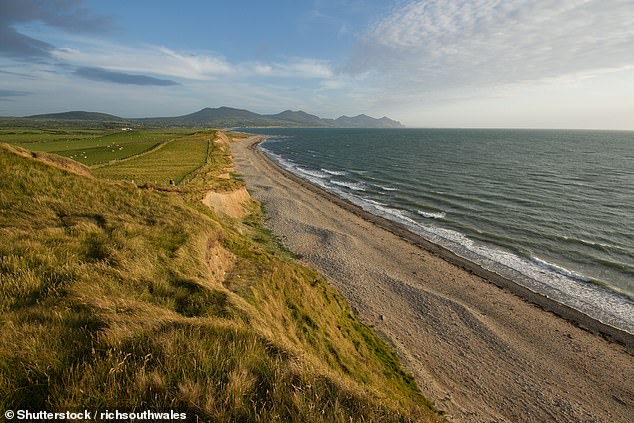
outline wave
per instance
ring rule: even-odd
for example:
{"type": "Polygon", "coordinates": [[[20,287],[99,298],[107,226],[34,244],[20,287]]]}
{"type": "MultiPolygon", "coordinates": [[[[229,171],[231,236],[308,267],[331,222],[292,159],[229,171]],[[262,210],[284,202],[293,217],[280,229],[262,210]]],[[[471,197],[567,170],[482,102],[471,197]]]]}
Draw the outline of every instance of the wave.
{"type": "Polygon", "coordinates": [[[284,142],[295,137],[287,135],[266,135],[265,138],[264,142],[271,144],[273,143],[284,142]]]}
{"type": "Polygon", "coordinates": [[[297,166],[295,169],[304,174],[322,179],[326,179],[330,176],[326,173],[322,172],[318,170],[308,169],[302,167],[297,166]]]}
{"type": "Polygon", "coordinates": [[[365,175],[369,173],[369,171],[365,170],[354,169],[350,169],[350,172],[360,175],[365,175]]]}
{"type": "Polygon", "coordinates": [[[335,185],[345,187],[351,189],[355,191],[366,191],[366,185],[362,183],[349,182],[333,180],[331,179],[329,182],[335,185]]]}
{"type": "Polygon", "coordinates": [[[380,206],[386,206],[386,204],[384,203],[367,198],[364,198],[363,200],[368,203],[380,206]]]}
{"type": "Polygon", "coordinates": [[[394,187],[389,186],[375,185],[379,188],[385,191],[399,191],[399,189],[394,187]]]}
{"type": "Polygon", "coordinates": [[[416,210],[417,214],[423,217],[430,219],[441,219],[445,218],[446,214],[445,212],[427,212],[420,210],[416,210]]]}
{"type": "Polygon", "coordinates": [[[325,168],[321,168],[321,171],[326,173],[330,175],[337,176],[344,176],[348,174],[348,173],[344,171],[340,171],[330,170],[325,168]]]}
{"type": "Polygon", "coordinates": [[[611,250],[620,253],[628,253],[628,250],[619,246],[603,242],[588,240],[564,235],[562,236],[558,236],[557,239],[562,240],[569,243],[582,245],[606,251],[610,251],[611,250]]]}
{"type": "MultiPolygon", "coordinates": [[[[295,168],[295,163],[293,160],[284,158],[281,156],[271,152],[261,147],[261,145],[258,145],[258,148],[262,149],[271,159],[283,167],[290,170],[295,168]]],[[[268,138],[267,141],[268,143],[268,138]]]]}
{"type": "Polygon", "coordinates": [[[374,207],[381,213],[377,213],[391,220],[397,219],[396,220],[406,224],[413,225],[417,225],[417,222],[412,219],[406,215],[403,211],[389,207],[377,205],[374,207]]]}
{"type": "Polygon", "coordinates": [[[547,270],[553,272],[566,276],[572,279],[578,280],[584,282],[591,282],[591,279],[587,277],[573,271],[565,268],[556,264],[550,263],[538,257],[531,257],[530,261],[547,270]]]}

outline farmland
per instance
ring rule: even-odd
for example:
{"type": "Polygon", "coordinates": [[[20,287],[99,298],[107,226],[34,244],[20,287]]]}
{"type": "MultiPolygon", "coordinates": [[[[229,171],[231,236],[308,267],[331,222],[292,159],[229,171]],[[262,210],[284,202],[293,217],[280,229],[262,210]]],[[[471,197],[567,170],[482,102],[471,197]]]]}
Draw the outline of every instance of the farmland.
{"type": "Polygon", "coordinates": [[[142,155],[123,161],[95,169],[93,173],[97,176],[111,179],[132,180],[138,183],[149,183],[165,185],[171,180],[178,184],[189,174],[202,166],[206,161],[210,140],[208,135],[189,137],[182,139],[167,141],[149,154],[142,155]]]}
{"type": "Polygon", "coordinates": [[[107,129],[75,129],[69,128],[57,130],[17,129],[0,129],[0,141],[38,152],[47,152],[70,158],[88,166],[101,165],[114,161],[128,158],[150,150],[172,139],[189,135],[181,130],[164,130],[160,131],[150,130],[133,130],[127,131],[107,129]]]}
{"type": "Polygon", "coordinates": [[[0,141],[37,152],[53,153],[76,161],[93,168],[94,175],[108,179],[123,180],[164,185],[168,185],[170,180],[179,183],[188,175],[206,163],[210,140],[213,136],[213,131],[192,132],[181,129],[144,130],[80,129],[67,128],[56,130],[9,128],[0,130],[0,141]]]}

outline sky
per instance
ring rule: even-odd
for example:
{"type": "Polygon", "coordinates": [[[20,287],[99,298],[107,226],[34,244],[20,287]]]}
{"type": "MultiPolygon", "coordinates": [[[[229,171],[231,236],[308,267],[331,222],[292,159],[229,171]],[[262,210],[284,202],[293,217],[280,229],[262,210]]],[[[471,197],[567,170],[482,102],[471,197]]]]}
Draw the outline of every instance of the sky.
{"type": "Polygon", "coordinates": [[[364,113],[376,117],[388,116],[412,127],[492,127],[529,128],[634,129],[634,0],[420,0],[416,1],[346,0],[213,1],[77,0],[0,0],[0,116],[19,116],[75,110],[99,111],[125,117],[181,116],[206,107],[232,106],[260,113],[277,113],[285,109],[301,110],[327,118],[364,113]]]}

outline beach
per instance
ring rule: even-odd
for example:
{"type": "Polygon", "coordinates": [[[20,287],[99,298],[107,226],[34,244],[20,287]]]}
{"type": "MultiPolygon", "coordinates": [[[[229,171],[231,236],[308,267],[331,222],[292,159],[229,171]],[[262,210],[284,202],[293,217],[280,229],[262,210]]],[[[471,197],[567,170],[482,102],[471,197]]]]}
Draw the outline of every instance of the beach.
{"type": "Polygon", "coordinates": [[[259,137],[231,144],[238,173],[243,175],[251,195],[264,204],[267,212],[267,224],[287,247],[325,276],[351,303],[366,324],[373,326],[397,351],[408,369],[413,372],[424,394],[430,398],[454,421],[630,421],[634,412],[634,360],[627,350],[631,348],[631,336],[610,329],[572,310],[526,292],[511,282],[487,273],[431,244],[426,244],[406,231],[385,224],[279,168],[254,147],[259,137]]]}

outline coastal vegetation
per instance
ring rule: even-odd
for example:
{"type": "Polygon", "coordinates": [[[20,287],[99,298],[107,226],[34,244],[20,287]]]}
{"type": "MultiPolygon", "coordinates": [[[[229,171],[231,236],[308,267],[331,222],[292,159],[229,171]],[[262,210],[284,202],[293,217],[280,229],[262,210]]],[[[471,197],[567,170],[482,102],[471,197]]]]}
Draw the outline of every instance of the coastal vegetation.
{"type": "Polygon", "coordinates": [[[134,131],[58,127],[54,131],[27,129],[3,129],[0,133],[0,277],[0,409],[61,410],[180,410],[191,420],[216,421],[437,421],[435,409],[421,394],[412,375],[403,370],[395,353],[353,313],[345,299],[314,271],[299,263],[262,224],[262,207],[254,201],[244,203],[245,219],[234,219],[204,205],[201,201],[207,192],[231,192],[245,185],[234,171],[228,149],[233,136],[211,130],[170,129],[134,131]]]}

